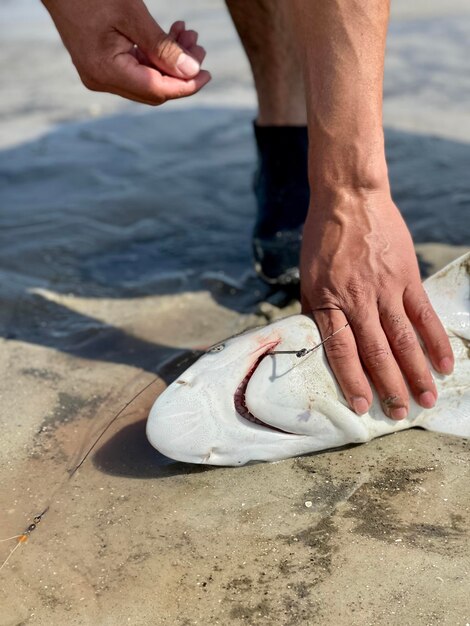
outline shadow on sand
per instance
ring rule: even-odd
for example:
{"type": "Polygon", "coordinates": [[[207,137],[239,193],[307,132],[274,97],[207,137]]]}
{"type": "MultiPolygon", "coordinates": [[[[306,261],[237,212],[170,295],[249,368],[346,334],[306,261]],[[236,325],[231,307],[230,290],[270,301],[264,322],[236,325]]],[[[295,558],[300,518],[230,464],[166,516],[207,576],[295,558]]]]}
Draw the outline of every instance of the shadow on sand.
{"type": "Polygon", "coordinates": [[[123,476],[129,478],[163,478],[176,475],[198,473],[215,469],[208,466],[175,462],[156,451],[147,440],[145,432],[146,420],[144,419],[124,427],[120,430],[96,452],[92,459],[94,465],[99,470],[115,476],[123,476]]]}
{"type": "MultiPolygon", "coordinates": [[[[185,351],[136,338],[124,329],[113,327],[44,296],[44,291],[90,298],[125,299],[206,290],[220,305],[239,312],[254,312],[261,301],[273,299],[279,307],[291,299],[292,293],[275,292],[257,279],[252,270],[250,239],[255,210],[250,184],[256,157],[251,132],[251,111],[225,108],[199,108],[116,116],[59,128],[31,142],[0,152],[0,268],[1,291],[0,336],[46,346],[83,358],[131,365],[157,374],[168,383],[176,377],[176,362],[185,351]]],[[[465,246],[470,241],[470,202],[470,145],[453,141],[391,130],[386,133],[388,159],[393,192],[416,242],[438,242],[465,246]]],[[[155,477],[184,470],[156,456],[145,440],[142,421],[124,427],[95,454],[95,464],[103,470],[128,476],[155,477]]]]}
{"type": "MultiPolygon", "coordinates": [[[[251,186],[254,157],[250,111],[224,108],[202,108],[118,116],[65,126],[31,142],[0,153],[0,195],[2,199],[0,218],[0,263],[3,288],[0,332],[3,337],[38,343],[81,356],[147,367],[149,354],[154,358],[160,346],[133,338],[90,317],[72,311],[30,290],[39,287],[58,293],[94,298],[130,298],[205,290],[223,306],[241,312],[252,312],[260,301],[273,297],[273,292],[254,277],[251,267],[250,235],[255,209],[251,186]]],[[[386,133],[388,159],[394,196],[403,213],[417,243],[431,241],[465,246],[470,240],[468,212],[470,205],[470,145],[453,141],[391,130],[386,133]]]]}

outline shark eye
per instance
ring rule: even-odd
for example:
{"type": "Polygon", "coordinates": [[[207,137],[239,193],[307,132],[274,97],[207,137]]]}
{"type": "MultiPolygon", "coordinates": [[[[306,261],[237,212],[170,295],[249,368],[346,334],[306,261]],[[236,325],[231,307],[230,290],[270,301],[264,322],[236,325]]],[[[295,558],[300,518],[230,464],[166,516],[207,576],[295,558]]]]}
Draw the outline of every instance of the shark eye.
{"type": "Polygon", "coordinates": [[[220,352],[225,349],[225,344],[218,344],[210,349],[208,352],[211,353],[215,353],[220,352]]]}

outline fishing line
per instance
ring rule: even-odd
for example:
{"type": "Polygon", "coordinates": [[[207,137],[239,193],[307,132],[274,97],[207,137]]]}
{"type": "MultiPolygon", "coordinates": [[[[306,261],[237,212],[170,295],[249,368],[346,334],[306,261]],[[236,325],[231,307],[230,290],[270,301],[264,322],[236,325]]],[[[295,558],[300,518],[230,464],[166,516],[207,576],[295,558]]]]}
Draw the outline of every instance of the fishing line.
{"type": "MultiPolygon", "coordinates": [[[[85,462],[106,433],[116,421],[132,403],[160,379],[156,377],[130,399],[112,418],[96,438],[77,464],[68,470],[68,476],[66,481],[57,487],[50,497],[49,503],[42,512],[34,517],[31,522],[23,533],[4,539],[0,540],[2,542],[17,539],[17,543],[0,566],[0,571],[4,568],[16,550],[23,544],[27,542],[31,534],[37,527],[49,509],[53,499],[56,495],[73,477],[80,468],[85,462]]],[[[303,357],[317,350],[338,333],[350,325],[348,322],[319,343],[311,348],[303,348],[299,350],[279,351],[272,351],[267,354],[294,354],[299,358],[303,357]]]]}
{"type": "Polygon", "coordinates": [[[297,358],[301,358],[317,350],[321,347],[328,341],[337,334],[349,326],[350,324],[348,321],[346,324],[338,329],[319,343],[311,348],[302,348],[299,350],[275,350],[267,353],[271,355],[276,354],[295,354],[297,358]]]}
{"type": "Polygon", "coordinates": [[[17,544],[13,547],[8,555],[1,565],[0,572],[8,562],[16,550],[23,544],[27,542],[31,533],[36,529],[38,524],[41,522],[42,518],[49,508],[49,504],[44,511],[38,515],[34,517],[32,523],[28,527],[22,534],[13,536],[6,539],[0,540],[2,542],[9,541],[14,539],[18,539],[17,544]]]}
{"type": "MultiPolygon", "coordinates": [[[[46,513],[48,512],[53,499],[57,494],[72,478],[84,463],[109,429],[131,404],[153,385],[161,379],[156,377],[132,397],[112,418],[109,422],[99,434],[77,464],[67,470],[68,474],[66,481],[59,485],[49,498],[49,503],[42,512],[34,517],[31,522],[23,533],[5,539],[1,539],[0,542],[4,542],[17,539],[17,542],[1,565],[0,566],[0,571],[2,570],[18,547],[28,541],[30,535],[37,527],[46,513]]],[[[178,364],[180,365],[185,362],[185,358],[178,364]]]]}
{"type": "Polygon", "coordinates": [[[84,463],[109,429],[123,413],[135,400],[160,379],[156,377],[129,400],[112,418],[96,438],[77,464],[67,471],[68,475],[67,480],[58,486],[49,499],[49,503],[42,512],[34,517],[31,522],[23,533],[4,539],[0,540],[2,542],[17,539],[17,542],[1,565],[0,566],[0,571],[3,569],[19,546],[27,542],[31,534],[37,527],[46,513],[48,512],[53,499],[57,494],[72,478],[84,463]]]}
{"type": "Polygon", "coordinates": [[[122,407],[105,427],[98,436],[90,447],[76,466],[71,470],[69,470],[69,475],[68,480],[70,480],[73,476],[83,464],[89,456],[99,442],[109,429],[114,423],[131,404],[142,394],[156,382],[161,380],[157,377],[149,383],[142,389],[130,400],[122,407]]]}

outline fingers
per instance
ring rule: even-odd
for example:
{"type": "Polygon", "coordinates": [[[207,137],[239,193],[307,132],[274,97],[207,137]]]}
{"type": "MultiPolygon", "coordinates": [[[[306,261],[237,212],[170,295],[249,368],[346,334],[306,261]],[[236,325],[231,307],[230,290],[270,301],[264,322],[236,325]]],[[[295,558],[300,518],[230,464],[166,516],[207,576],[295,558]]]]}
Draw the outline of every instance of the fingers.
{"type": "Polygon", "coordinates": [[[454,366],[454,358],[448,336],[431,304],[427,295],[423,288],[420,284],[413,288],[406,288],[403,300],[406,312],[411,322],[416,329],[423,341],[432,364],[437,371],[443,374],[451,374],[454,366]]]}
{"type": "MultiPolygon", "coordinates": [[[[361,415],[367,412],[372,401],[372,391],[363,370],[358,353],[355,340],[350,327],[347,327],[326,342],[324,348],[331,368],[336,377],[346,399],[351,407],[357,414],[361,415]]],[[[316,311],[314,315],[315,320],[318,325],[323,339],[327,338],[334,332],[346,324],[347,320],[344,314],[338,310],[327,310],[323,311],[316,311]]]]}
{"type": "Polygon", "coordinates": [[[381,322],[396,360],[407,381],[415,400],[424,408],[433,408],[437,398],[437,391],[425,357],[413,328],[403,307],[394,308],[390,306],[381,312],[381,322]]]}
{"type": "Polygon", "coordinates": [[[200,71],[200,63],[184,50],[183,46],[175,40],[181,35],[185,28],[184,22],[175,22],[168,34],[160,27],[147,10],[143,8],[142,13],[127,21],[125,30],[123,34],[139,46],[139,47],[156,67],[164,73],[174,77],[187,79],[196,77],[200,71]]]}
{"type": "Polygon", "coordinates": [[[188,50],[193,46],[197,44],[198,37],[198,33],[193,30],[183,30],[178,34],[177,39],[178,43],[187,50],[188,50]]]}
{"type": "MultiPolygon", "coordinates": [[[[175,39],[179,45],[181,45],[201,66],[205,58],[206,52],[202,46],[197,45],[198,33],[192,30],[185,30],[185,23],[181,21],[174,23],[169,31],[169,35],[175,39]]],[[[137,59],[142,64],[152,67],[155,67],[149,58],[137,45],[130,51],[137,59]]]]}
{"type": "MultiPolygon", "coordinates": [[[[378,393],[385,414],[392,419],[404,419],[408,412],[408,393],[401,373],[377,316],[373,317],[369,313],[360,317],[361,322],[356,322],[330,339],[323,345],[331,368],[336,377],[345,397],[353,410],[360,415],[368,411],[372,400],[372,392],[364,372],[361,358],[378,393]]],[[[324,311],[315,311],[314,315],[323,338],[329,337],[332,333],[346,323],[346,316],[339,310],[326,310],[324,311]]]]}
{"type": "Polygon", "coordinates": [[[377,310],[377,305],[367,307],[362,315],[357,315],[351,322],[359,353],[363,363],[379,395],[384,413],[392,419],[404,419],[408,413],[408,393],[403,376],[392,352],[389,342],[381,325],[377,310]]]}
{"type": "Polygon", "coordinates": [[[191,55],[193,57],[197,60],[200,65],[201,65],[204,60],[206,56],[206,51],[202,46],[194,45],[188,49],[188,51],[191,55]]]}
{"type": "Polygon", "coordinates": [[[184,21],[177,21],[172,24],[168,34],[173,38],[178,41],[178,38],[185,29],[186,26],[184,21]]]}
{"type": "Polygon", "coordinates": [[[137,59],[128,52],[115,58],[112,74],[109,75],[107,84],[103,86],[103,89],[130,99],[152,105],[159,105],[170,99],[182,98],[193,94],[200,90],[211,78],[210,74],[203,70],[195,78],[188,80],[183,80],[168,76],[164,76],[155,69],[139,63],[137,59]]]}
{"type": "MultiPolygon", "coordinates": [[[[121,35],[117,36],[121,38],[116,41],[116,45],[121,51],[113,57],[113,62],[105,66],[101,72],[99,81],[88,81],[87,86],[91,89],[110,92],[135,101],[152,105],[160,105],[170,99],[175,99],[189,96],[194,94],[210,81],[211,77],[207,71],[202,70],[192,79],[182,79],[162,74],[155,66],[144,50],[137,46],[132,46],[129,40],[121,35]]],[[[177,22],[171,27],[178,37],[184,32],[184,22],[177,22]]],[[[204,56],[204,50],[195,44],[192,50],[202,63],[204,56]]],[[[193,35],[190,40],[195,40],[193,35]]]]}
{"type": "MultiPolygon", "coordinates": [[[[193,30],[187,30],[183,28],[177,34],[175,38],[178,42],[191,56],[197,60],[200,65],[201,65],[206,55],[205,49],[201,46],[197,45],[198,37],[198,33],[193,30]]],[[[184,21],[177,24],[184,24],[184,21]]]]}
{"type": "MultiPolygon", "coordinates": [[[[146,54],[136,46],[130,50],[130,54],[138,60],[140,64],[146,65],[149,67],[154,67],[153,63],[150,60],[146,54]]],[[[206,55],[205,49],[197,45],[193,45],[188,51],[201,65],[206,55]]]]}
{"type": "MultiPolygon", "coordinates": [[[[380,398],[385,414],[393,419],[404,419],[408,413],[409,397],[405,379],[417,403],[424,408],[433,408],[437,399],[437,392],[433,378],[413,326],[418,330],[437,370],[443,373],[451,373],[453,365],[452,350],[447,336],[423,289],[419,286],[412,295],[405,293],[404,305],[385,304],[380,306],[380,317],[371,313],[377,307],[370,305],[364,315],[356,314],[351,321],[351,327],[339,333],[323,345],[330,365],[350,406],[359,414],[366,412],[372,399],[370,388],[363,371],[364,366],[380,398]]],[[[316,311],[314,315],[323,338],[328,337],[346,322],[346,317],[341,310],[316,311]]]]}
{"type": "Polygon", "coordinates": [[[179,21],[174,23],[170,29],[169,34],[179,45],[187,51],[193,56],[192,51],[195,47],[203,49],[196,45],[198,40],[198,33],[193,30],[186,30],[185,22],[179,21]]]}
{"type": "Polygon", "coordinates": [[[165,94],[166,99],[174,99],[186,97],[192,95],[198,91],[211,80],[211,76],[209,72],[205,70],[201,70],[197,76],[190,80],[178,80],[168,76],[162,76],[159,82],[159,84],[165,94]]]}

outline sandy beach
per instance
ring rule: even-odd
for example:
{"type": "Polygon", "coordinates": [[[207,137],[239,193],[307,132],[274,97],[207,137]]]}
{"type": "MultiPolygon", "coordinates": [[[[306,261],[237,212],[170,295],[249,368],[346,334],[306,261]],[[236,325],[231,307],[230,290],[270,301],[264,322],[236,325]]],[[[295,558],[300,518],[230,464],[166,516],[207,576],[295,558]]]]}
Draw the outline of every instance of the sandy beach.
{"type": "MultiPolygon", "coordinates": [[[[213,81],[200,95],[155,110],[83,89],[44,8],[36,0],[4,0],[0,6],[2,26],[0,125],[0,423],[0,540],[23,532],[37,514],[47,510],[26,544],[20,545],[0,574],[0,625],[172,625],[213,624],[463,626],[470,624],[470,523],[469,442],[413,429],[369,444],[273,464],[214,469],[176,463],[159,455],[145,440],[145,419],[152,401],[203,348],[237,332],[299,310],[289,294],[272,292],[253,275],[249,240],[255,209],[250,183],[255,160],[251,123],[255,114],[255,100],[248,67],[223,4],[214,0],[147,2],[164,27],[180,17],[201,32],[213,81]],[[130,402],[72,478],[70,474],[111,419],[130,402]],[[131,398],[152,383],[135,401],[131,398]]],[[[467,0],[398,2],[394,3],[388,42],[385,88],[386,141],[393,194],[411,228],[424,277],[470,248],[470,7],[467,0]]],[[[0,543],[1,563],[16,542],[0,543]]]]}

